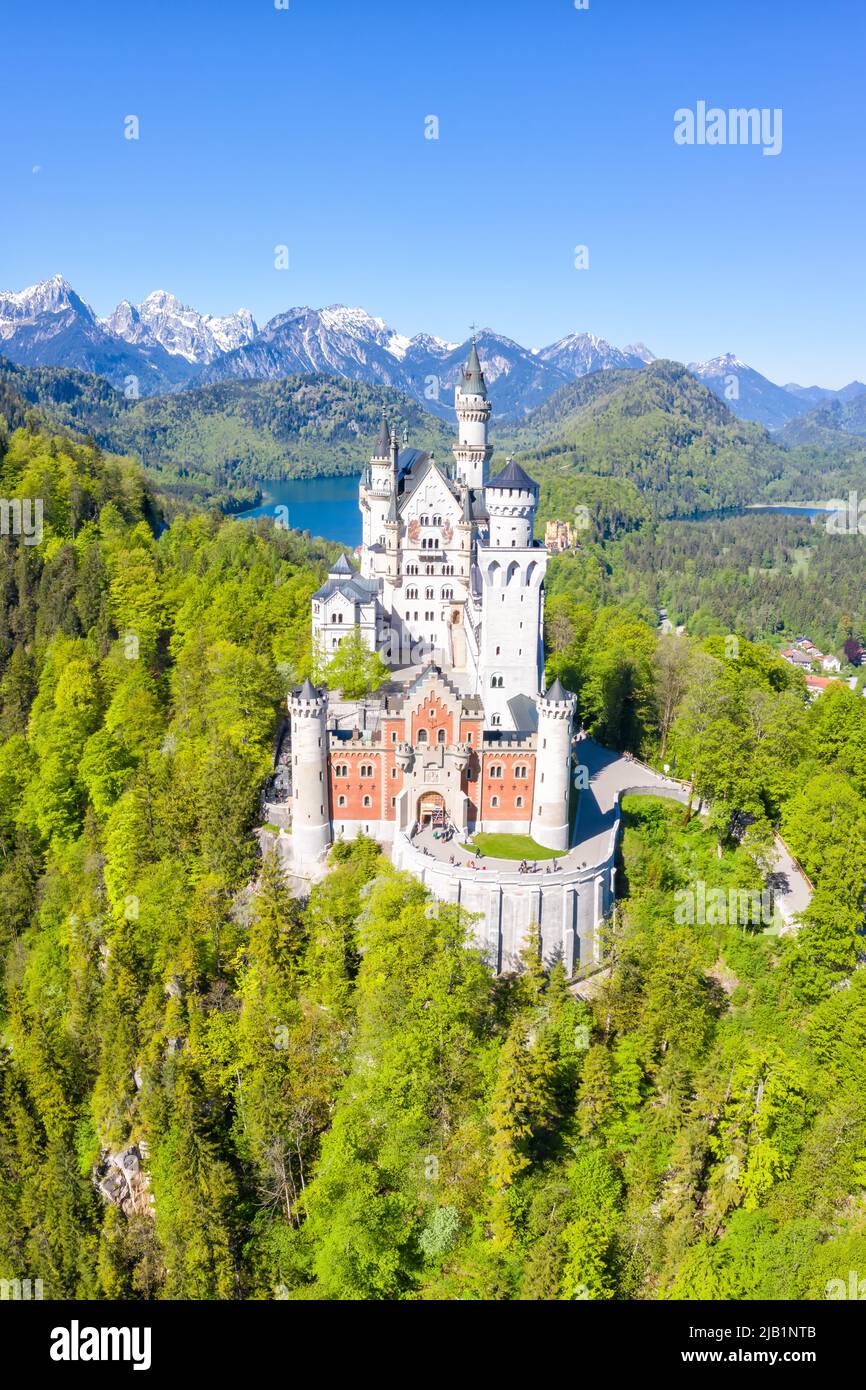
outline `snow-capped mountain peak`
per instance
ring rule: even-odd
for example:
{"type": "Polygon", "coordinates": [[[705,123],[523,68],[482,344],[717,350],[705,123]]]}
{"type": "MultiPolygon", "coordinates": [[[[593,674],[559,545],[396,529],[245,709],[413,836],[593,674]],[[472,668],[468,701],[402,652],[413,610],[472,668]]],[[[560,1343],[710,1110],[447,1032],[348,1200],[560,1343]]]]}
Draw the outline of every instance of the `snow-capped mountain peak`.
{"type": "Polygon", "coordinates": [[[100,324],[106,331],[131,343],[143,346],[159,345],[169,354],[182,357],[192,364],[208,364],[221,354],[252,341],[258,331],[250,310],[242,309],[226,317],[202,314],[181,302],[175,295],[163,290],[154,290],[137,307],[125,300],[100,324]]]}
{"type": "Polygon", "coordinates": [[[688,364],[688,370],[697,376],[713,376],[736,370],[751,370],[747,364],[730,351],[714,358],[703,361],[688,364]]]}
{"type": "Polygon", "coordinates": [[[0,291],[0,339],[9,338],[23,326],[36,323],[41,317],[62,315],[68,319],[79,316],[88,323],[95,323],[95,316],[91,308],[78,296],[69,283],[61,274],[56,275],[20,291],[0,291]]]}
{"type": "Polygon", "coordinates": [[[648,349],[642,344],[635,348],[618,349],[599,336],[591,333],[582,332],[568,334],[556,342],[536,351],[536,355],[543,361],[557,368],[571,378],[599,370],[637,368],[654,359],[648,349]]]}

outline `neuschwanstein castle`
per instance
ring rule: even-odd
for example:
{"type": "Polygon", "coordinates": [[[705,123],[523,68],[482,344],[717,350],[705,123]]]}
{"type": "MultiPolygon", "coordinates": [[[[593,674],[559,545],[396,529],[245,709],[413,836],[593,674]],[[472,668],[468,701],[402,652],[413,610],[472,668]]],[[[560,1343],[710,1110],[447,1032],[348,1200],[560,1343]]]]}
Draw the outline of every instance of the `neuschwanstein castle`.
{"type": "Polygon", "coordinates": [[[312,599],[313,643],[326,658],[354,629],[388,661],[392,676],[375,696],[350,703],[308,681],[288,696],[291,727],[291,856],[299,869],[319,862],[334,839],[363,832],[389,846],[394,862],[422,879],[435,895],[480,915],[476,933],[497,970],[517,957],[530,924],[540,927],[545,954],[563,954],[570,972],[595,947],[593,935],[613,896],[612,848],[600,864],[577,863],[572,853],[529,874],[504,861],[479,861],[461,847],[475,832],[522,833],[548,849],[569,851],[574,697],[556,681],[544,690],[542,631],[547,549],[533,537],[539,487],[514,460],[490,478],[489,400],[475,342],[456,388],[457,441],[448,464],[400,443],[385,419],[359,488],[363,540],[358,571],[342,556],[312,599]]]}

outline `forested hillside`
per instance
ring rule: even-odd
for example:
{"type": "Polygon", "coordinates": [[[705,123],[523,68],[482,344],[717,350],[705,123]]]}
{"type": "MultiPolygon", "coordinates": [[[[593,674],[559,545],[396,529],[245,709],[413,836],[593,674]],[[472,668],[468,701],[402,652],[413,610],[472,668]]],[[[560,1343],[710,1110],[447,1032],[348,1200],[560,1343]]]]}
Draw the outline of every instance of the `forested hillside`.
{"type": "Polygon", "coordinates": [[[292,897],[273,853],[262,858],[253,831],[286,689],[309,665],[309,599],[323,572],[324,552],[273,526],[182,516],[160,532],[160,505],[138,468],[67,440],[20,428],[0,444],[0,495],[45,498],[43,544],[0,541],[0,954],[0,1278],[42,1278],[46,1298],[453,1299],[822,1298],[826,1282],[866,1263],[865,971],[860,969],[866,860],[866,702],[842,688],[808,708],[800,675],[749,642],[663,640],[625,608],[584,604],[561,567],[547,606],[548,667],[577,692],[581,719],[607,743],[675,761],[713,808],[708,821],[654,801],[628,805],[611,973],[588,1004],[573,997],[559,967],[544,975],[530,942],[521,975],[496,980],[466,943],[466,924],[385,862],[371,841],[336,847],[332,871],[304,900],[292,897]],[[817,886],[808,921],[795,937],[749,927],[677,923],[675,890],[692,884],[759,885],[772,823],[777,821],[817,886]],[[141,1160],[134,1202],[100,1193],[107,1155],[134,1146],[141,1160]]]}
{"type": "Polygon", "coordinates": [[[582,551],[559,558],[552,565],[551,584],[593,605],[616,603],[628,605],[638,616],[654,625],[662,608],[674,625],[684,624],[693,636],[735,632],[753,640],[776,640],[805,633],[825,651],[840,652],[847,638],[862,639],[866,631],[866,549],[861,535],[827,533],[825,517],[794,516],[776,512],[758,512],[732,517],[650,524],[602,544],[585,539],[582,551]]]}
{"type": "Polygon", "coordinates": [[[360,473],[379,427],[384,406],[393,422],[404,421],[415,445],[450,460],[454,430],[396,390],[323,375],[296,375],[277,380],[228,382],[163,396],[129,400],[99,377],[69,369],[19,367],[0,358],[0,388],[41,409],[42,418],[89,436],[106,450],[135,456],[160,488],[178,496],[219,503],[226,498],[250,504],[250,486],[264,479],[360,473]]]}
{"type": "Polygon", "coordinates": [[[576,502],[588,505],[596,534],[605,537],[637,526],[646,518],[683,517],[746,506],[754,503],[847,495],[847,488],[866,484],[866,450],[852,446],[845,455],[824,456],[819,450],[784,449],[760,425],[739,419],[713,393],[678,363],[658,360],[641,371],[599,371],[562,388],[517,427],[497,436],[497,444],[515,453],[542,485],[539,519],[572,517],[576,502]]]}

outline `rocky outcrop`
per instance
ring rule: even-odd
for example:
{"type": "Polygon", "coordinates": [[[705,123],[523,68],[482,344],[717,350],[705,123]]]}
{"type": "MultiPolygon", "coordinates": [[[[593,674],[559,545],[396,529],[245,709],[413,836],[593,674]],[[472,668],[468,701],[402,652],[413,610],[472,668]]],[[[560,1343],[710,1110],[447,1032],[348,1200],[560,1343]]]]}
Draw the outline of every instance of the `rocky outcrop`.
{"type": "Polygon", "coordinates": [[[149,1176],[142,1165],[147,1156],[147,1144],[143,1141],[115,1152],[103,1150],[99,1161],[93,1169],[93,1179],[98,1191],[105,1201],[120,1207],[126,1216],[136,1213],[152,1213],[154,1202],[150,1189],[149,1176]]]}

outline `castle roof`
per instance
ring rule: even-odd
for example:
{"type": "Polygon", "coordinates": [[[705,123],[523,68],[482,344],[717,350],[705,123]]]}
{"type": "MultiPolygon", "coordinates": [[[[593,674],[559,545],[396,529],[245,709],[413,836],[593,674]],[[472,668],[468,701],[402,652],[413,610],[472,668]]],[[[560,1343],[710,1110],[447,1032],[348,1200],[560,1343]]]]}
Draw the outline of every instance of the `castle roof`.
{"type": "Polygon", "coordinates": [[[308,675],[304,681],[298,692],[298,698],[305,700],[317,699],[321,697],[321,693],[317,688],[313,686],[308,675]]]}
{"type": "Polygon", "coordinates": [[[313,594],[312,598],[323,600],[338,592],[350,602],[369,603],[380,588],[378,580],[365,578],[348,568],[340,571],[338,575],[332,574],[320,588],[313,594]]]}
{"type": "Polygon", "coordinates": [[[543,698],[553,701],[560,702],[565,701],[571,698],[570,692],[565,689],[557,676],[551,685],[546,691],[543,698]]]}
{"type": "Polygon", "coordinates": [[[390,433],[385,406],[383,406],[380,428],[374,448],[373,457],[379,459],[386,459],[390,458],[390,433]]]}
{"type": "Polygon", "coordinates": [[[498,489],[510,489],[537,490],[537,483],[527,475],[523,469],[513,458],[509,458],[504,467],[497,476],[487,483],[487,488],[498,489]]]}
{"type": "Polygon", "coordinates": [[[347,575],[354,576],[355,572],[348,559],[344,551],[342,552],[336,563],[329,568],[328,575],[347,575]]]}
{"type": "Polygon", "coordinates": [[[486,386],[477,350],[476,340],[473,335],[469,358],[466,367],[461,376],[459,389],[461,394],[479,396],[486,399],[487,393],[486,386]]]}

